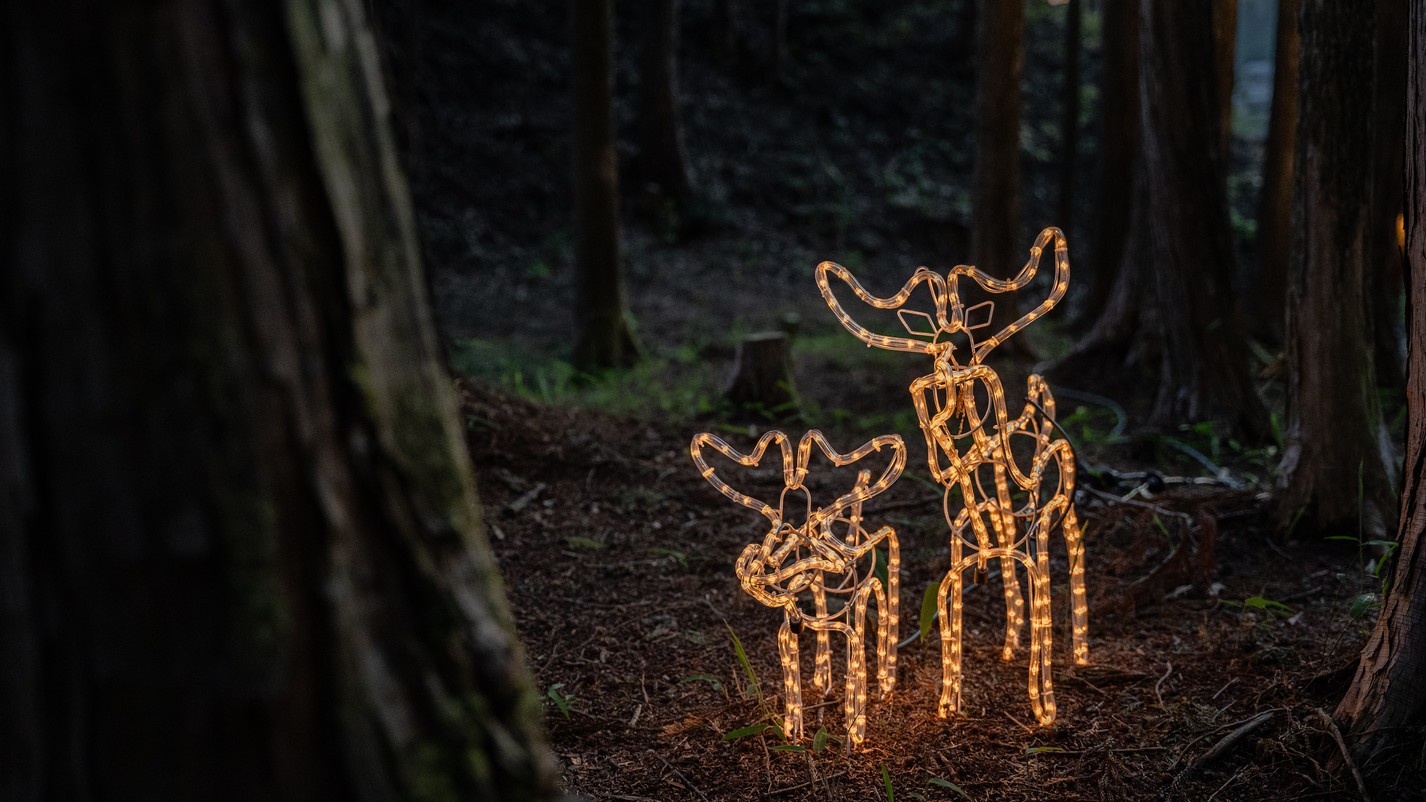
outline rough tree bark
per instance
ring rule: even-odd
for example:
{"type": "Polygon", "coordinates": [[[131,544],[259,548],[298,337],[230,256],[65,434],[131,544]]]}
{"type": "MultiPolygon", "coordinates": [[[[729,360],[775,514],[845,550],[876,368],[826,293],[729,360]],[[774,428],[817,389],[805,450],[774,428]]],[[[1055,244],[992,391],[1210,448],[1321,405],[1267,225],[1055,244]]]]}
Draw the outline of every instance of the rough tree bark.
{"type": "Polygon", "coordinates": [[[1131,225],[1131,217],[1139,206],[1133,202],[1134,177],[1140,143],[1138,25],[1139,0],[1104,0],[1102,7],[1103,76],[1099,87],[1101,128],[1099,136],[1096,178],[1096,202],[1088,235],[1088,260],[1080,260],[1091,265],[1089,289],[1079,314],[1084,319],[1104,312],[1125,258],[1126,246],[1139,228],[1131,225]]]}
{"type": "Polygon", "coordinates": [[[657,187],[662,196],[676,202],[686,201],[693,192],[678,105],[677,72],[679,29],[678,20],[679,0],[655,0],[647,4],[648,17],[643,50],[641,54],[639,115],[637,121],[638,143],[637,173],[642,181],[657,187]]]}
{"type": "MultiPolygon", "coordinates": [[[[1021,82],[1024,58],[1024,5],[1023,1],[979,0],[975,106],[974,158],[971,187],[972,223],[971,250],[972,264],[994,276],[1011,276],[1023,263],[1026,243],[1020,241],[1020,148],[1021,82]]],[[[1003,296],[996,298],[998,320],[1013,320],[1017,315],[1013,297],[1003,296]]],[[[1016,338],[1013,350],[1024,349],[1024,338],[1016,338]]]]}
{"type": "Polygon", "coordinates": [[[1380,0],[1376,4],[1376,81],[1373,116],[1374,148],[1373,172],[1374,188],[1368,220],[1368,300],[1375,346],[1375,363],[1378,385],[1398,389],[1405,378],[1405,343],[1400,314],[1403,286],[1403,254],[1398,241],[1398,218],[1402,211],[1407,55],[1407,4],[1405,0],[1380,0]]]}
{"type": "Polygon", "coordinates": [[[1300,115],[1298,133],[1293,238],[1287,305],[1287,424],[1279,481],[1278,517],[1283,523],[1296,519],[1305,532],[1356,533],[1361,525],[1370,537],[1384,536],[1394,508],[1372,357],[1371,324],[1366,296],[1374,142],[1369,120],[1373,111],[1371,52],[1375,33],[1372,9],[1350,0],[1303,0],[1301,18],[1300,115]]]}
{"type": "Polygon", "coordinates": [[[1370,774],[1379,765],[1396,776],[1405,760],[1414,765],[1416,779],[1401,787],[1420,788],[1424,770],[1420,746],[1426,721],[1426,534],[1426,394],[1426,10],[1421,3],[1412,3],[1409,22],[1411,59],[1407,85],[1406,164],[1405,168],[1408,329],[1407,405],[1408,413],[1404,491],[1401,497],[1396,533],[1399,546],[1389,588],[1379,618],[1365,646],[1355,680],[1334,714],[1343,722],[1357,760],[1370,774]]]}
{"type": "Polygon", "coordinates": [[[1271,343],[1282,343],[1286,311],[1285,305],[1288,269],[1291,252],[1293,168],[1298,112],[1298,67],[1299,61],[1298,0],[1278,0],[1272,98],[1268,134],[1264,146],[1263,181],[1259,204],[1256,246],[1257,272],[1251,283],[1256,304],[1251,318],[1254,334],[1271,343]]]}
{"type": "Polygon", "coordinates": [[[1205,420],[1220,420],[1236,435],[1255,443],[1267,437],[1267,416],[1249,376],[1231,288],[1233,255],[1226,192],[1227,157],[1222,146],[1222,105],[1229,102],[1217,82],[1201,80],[1201,76],[1215,74],[1215,16],[1223,5],[1146,0],[1140,20],[1142,163],[1148,191],[1147,216],[1152,252],[1150,263],[1158,298],[1158,319],[1163,341],[1158,390],[1151,420],[1162,425],[1205,420]]]}
{"type": "Polygon", "coordinates": [[[209,0],[180,3],[93,3],[0,4],[0,182],[9,211],[0,223],[0,507],[0,798],[11,800],[173,799],[292,800],[543,799],[555,795],[556,774],[539,725],[540,711],[488,545],[419,267],[409,198],[394,155],[375,53],[359,0],[209,0]]]}
{"type": "Polygon", "coordinates": [[[630,324],[620,263],[619,201],[613,110],[613,0],[583,0],[569,3],[572,77],[573,185],[576,236],[574,250],[576,336],[571,360],[582,372],[629,366],[639,359],[639,349],[630,324]]]}

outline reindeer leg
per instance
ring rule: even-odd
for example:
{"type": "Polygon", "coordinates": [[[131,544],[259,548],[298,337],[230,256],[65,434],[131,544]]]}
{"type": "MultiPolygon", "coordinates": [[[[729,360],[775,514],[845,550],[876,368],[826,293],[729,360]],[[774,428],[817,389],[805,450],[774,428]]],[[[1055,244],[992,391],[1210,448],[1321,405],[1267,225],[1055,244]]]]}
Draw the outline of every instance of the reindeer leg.
{"type": "MultiPolygon", "coordinates": [[[[994,473],[997,496],[996,503],[991,512],[992,524],[995,530],[999,547],[1008,551],[1000,557],[1004,594],[1006,601],[1006,633],[1002,657],[1006,661],[1010,661],[1019,645],[1019,632],[1024,623],[1025,604],[1021,589],[1015,559],[1007,552],[1015,545],[1017,527],[1004,463],[997,460],[994,466],[994,473]]],[[[999,453],[1003,459],[1013,458],[1002,446],[999,453]]]]}
{"type": "Polygon", "coordinates": [[[878,595],[879,648],[878,653],[879,676],[883,698],[889,697],[894,689],[896,681],[897,643],[899,635],[899,570],[900,566],[899,543],[893,531],[884,538],[888,545],[888,580],[884,607],[879,593],[878,595]]]}
{"type": "Polygon", "coordinates": [[[962,608],[963,579],[962,575],[960,538],[956,535],[951,542],[951,569],[941,583],[937,598],[942,645],[942,690],[939,705],[939,715],[945,719],[960,710],[961,682],[962,608]]]}
{"type": "Polygon", "coordinates": [[[1067,505],[1062,524],[1069,556],[1072,620],[1072,640],[1074,660],[1077,665],[1086,665],[1088,661],[1087,628],[1087,600],[1084,581],[1084,550],[1082,540],[1082,531],[1078,522],[1073,503],[1067,505]]]}
{"type": "Polygon", "coordinates": [[[849,744],[854,747],[860,745],[864,741],[866,728],[867,678],[865,652],[865,616],[868,596],[871,592],[871,584],[866,584],[857,592],[852,602],[852,624],[847,638],[848,654],[846,692],[847,696],[845,707],[849,744]]]}
{"type": "MultiPolygon", "coordinates": [[[[824,696],[831,690],[831,680],[830,638],[827,630],[820,629],[816,630],[816,646],[813,683],[824,696]]],[[[827,620],[827,598],[822,582],[822,572],[818,571],[817,581],[813,583],[812,588],[815,612],[818,620],[827,620]]]]}
{"type": "Polygon", "coordinates": [[[1034,565],[1027,564],[1031,579],[1032,624],[1029,691],[1034,711],[1041,724],[1047,726],[1055,721],[1056,711],[1052,682],[1052,643],[1053,637],[1049,563],[1048,556],[1051,521],[1058,504],[1053,502],[1040,513],[1036,527],[1036,561],[1034,565]]]}
{"type": "Polygon", "coordinates": [[[784,681],[785,713],[783,725],[784,736],[794,741],[800,740],[803,734],[803,725],[797,635],[792,632],[789,614],[785,613],[785,618],[778,635],[779,649],[784,681]]]}

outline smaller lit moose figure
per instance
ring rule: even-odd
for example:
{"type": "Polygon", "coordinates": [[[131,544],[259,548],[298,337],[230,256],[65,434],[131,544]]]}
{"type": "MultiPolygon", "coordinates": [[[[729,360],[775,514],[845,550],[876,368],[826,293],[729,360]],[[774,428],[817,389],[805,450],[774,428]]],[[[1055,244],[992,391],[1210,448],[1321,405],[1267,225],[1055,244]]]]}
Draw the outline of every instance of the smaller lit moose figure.
{"type": "Polygon", "coordinates": [[[1068,545],[1074,659],[1080,665],[1088,661],[1082,535],[1074,510],[1074,457],[1067,439],[1051,440],[1055,405],[1046,383],[1036,374],[1028,378],[1027,401],[1018,418],[1009,418],[999,376],[982,361],[995,347],[1055,306],[1067,290],[1069,265],[1065,238],[1060,230],[1051,227],[1040,233],[1023,268],[1012,280],[999,280],[971,266],[956,265],[945,278],[923,267],[917,270],[896,295],[886,298],[871,296],[843,266],[824,261],[815,272],[823,298],[846,329],[871,347],[931,355],[935,370],[910,384],[913,401],[927,442],[930,473],[944,487],[943,512],[952,531],[950,568],[939,588],[943,675],[940,714],[948,717],[960,708],[963,572],[973,566],[983,575],[990,558],[999,560],[1008,612],[1003,657],[1011,660],[1026,613],[1015,563],[1022,563],[1029,579],[1028,598],[1030,625],[1029,697],[1040,724],[1051,725],[1056,714],[1051,677],[1051,631],[1049,535],[1059,525],[1068,545]],[[993,302],[964,307],[957,282],[965,275],[989,293],[1011,293],[1028,285],[1035,275],[1043,251],[1053,238],[1055,270],[1051,292],[1038,306],[991,337],[978,341],[974,332],[989,326],[993,302]],[[894,310],[911,338],[880,335],[853,321],[834,296],[828,276],[843,280],[860,300],[880,310],[894,310]],[[902,308],[919,284],[928,285],[936,316],[902,308]],[[1014,449],[1018,443],[1028,455],[1029,471],[1023,470],[1014,449]],[[962,503],[954,508],[951,496],[958,487],[962,503]],[[925,319],[928,330],[918,331],[912,322],[925,319]],[[1047,468],[1054,478],[1046,482],[1047,468]]]}
{"type": "Polygon", "coordinates": [[[834,451],[819,430],[805,433],[794,453],[789,437],[778,430],[765,433],[750,454],[743,455],[709,432],[694,436],[689,450],[701,474],[728,498],[765,516],[771,525],[760,542],[748,545],[735,564],[743,589],[764,605],[783,609],[784,618],[778,636],[785,700],[784,735],[795,740],[804,735],[798,640],[803,629],[817,633],[813,684],[824,693],[832,689],[830,633],[837,632],[846,638],[846,670],[843,705],[849,747],[864,741],[867,717],[866,612],[869,601],[875,601],[877,616],[877,679],[884,700],[894,689],[897,638],[899,549],[894,530],[887,525],[869,534],[862,524],[862,504],[886,489],[898,478],[905,465],[905,445],[898,435],[880,435],[846,455],[834,451]],[[870,471],[860,470],[852,490],[825,507],[814,508],[805,481],[814,444],[836,467],[848,466],[885,447],[892,450],[892,461],[873,484],[870,471]],[[743,467],[757,468],[769,446],[776,444],[781,454],[784,486],[775,506],[734,490],[704,461],[703,448],[711,448],[743,467]],[[887,549],[885,588],[870,566],[858,565],[880,545],[887,549]],[[804,520],[798,525],[788,519],[788,503],[803,507],[804,520]],[[845,602],[834,611],[829,608],[828,594],[845,595],[845,602]],[[811,611],[804,609],[803,593],[811,595],[811,611]],[[800,491],[803,505],[792,501],[800,491]]]}

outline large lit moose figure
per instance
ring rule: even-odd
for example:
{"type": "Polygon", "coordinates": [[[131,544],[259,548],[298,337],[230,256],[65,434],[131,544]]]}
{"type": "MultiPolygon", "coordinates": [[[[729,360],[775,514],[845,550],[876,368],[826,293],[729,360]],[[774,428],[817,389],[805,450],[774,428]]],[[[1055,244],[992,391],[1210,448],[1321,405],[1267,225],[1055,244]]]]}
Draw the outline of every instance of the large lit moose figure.
{"type": "Polygon", "coordinates": [[[785,701],[784,735],[796,740],[803,736],[803,712],[798,641],[802,631],[813,630],[816,638],[813,684],[825,694],[832,689],[830,633],[838,633],[845,637],[846,653],[843,706],[849,747],[864,741],[867,716],[866,613],[869,602],[876,603],[877,676],[883,700],[891,694],[895,684],[898,602],[899,546],[893,529],[886,525],[869,534],[862,523],[862,504],[886,489],[898,478],[905,465],[905,445],[898,435],[880,435],[846,455],[835,452],[820,431],[812,430],[802,437],[794,454],[791,440],[779,430],[764,433],[750,454],[742,454],[711,433],[700,433],[693,438],[689,451],[701,474],[728,498],[765,516],[771,525],[760,542],[747,545],[735,564],[743,589],[764,605],[783,609],[783,620],[778,637],[785,701]],[[825,507],[814,507],[805,482],[814,444],[837,467],[852,465],[875,451],[890,448],[893,458],[876,482],[870,482],[871,471],[859,470],[853,488],[825,507]],[[739,465],[754,469],[772,444],[780,450],[784,485],[775,506],[735,490],[704,460],[704,448],[711,448],[739,465]],[[886,587],[871,566],[878,546],[886,548],[886,587]],[[831,610],[827,594],[843,595],[846,602],[831,610]],[[801,524],[788,519],[800,506],[801,524]]]}
{"type": "Polygon", "coordinates": [[[950,567],[939,588],[938,605],[942,645],[942,688],[939,709],[944,718],[960,709],[963,572],[973,567],[984,576],[989,560],[998,560],[1006,603],[1005,660],[1012,658],[1029,605],[1029,697],[1040,724],[1049,726],[1056,716],[1051,674],[1051,619],[1049,537],[1059,526],[1068,547],[1073,653],[1076,664],[1087,663],[1087,613],[1082,536],[1073,505],[1075,459],[1068,440],[1052,439],[1055,404],[1048,387],[1040,375],[1029,376],[1026,402],[1018,417],[1010,419],[999,375],[982,361],[997,346],[1054,307],[1067,291],[1069,267],[1065,238],[1059,228],[1041,231],[1023,268],[1010,280],[997,279],[971,266],[957,265],[944,277],[921,266],[894,296],[883,298],[869,294],[844,267],[827,261],[817,266],[816,279],[824,299],[845,328],[869,346],[932,356],[934,371],[913,381],[909,389],[927,442],[930,473],[944,489],[943,511],[950,528],[950,567]],[[991,294],[1015,292],[1027,286],[1037,273],[1042,253],[1053,239],[1055,267],[1051,292],[1039,305],[994,335],[977,341],[976,332],[989,327],[993,301],[965,308],[957,282],[965,276],[991,294]],[[842,280],[861,301],[880,310],[894,310],[910,337],[880,335],[854,321],[833,294],[830,277],[842,280]],[[902,308],[922,283],[928,286],[935,316],[902,308]],[[1023,596],[1016,565],[1022,565],[1030,583],[1023,596]]]}

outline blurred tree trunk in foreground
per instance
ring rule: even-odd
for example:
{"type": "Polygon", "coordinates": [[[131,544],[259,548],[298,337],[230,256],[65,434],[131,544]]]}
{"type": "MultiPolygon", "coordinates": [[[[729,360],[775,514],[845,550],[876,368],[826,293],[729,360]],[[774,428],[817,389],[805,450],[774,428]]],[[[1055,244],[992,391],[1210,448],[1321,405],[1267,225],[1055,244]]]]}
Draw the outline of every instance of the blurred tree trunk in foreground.
{"type": "Polygon", "coordinates": [[[1299,0],[1279,0],[1277,12],[1273,83],[1269,128],[1264,147],[1263,180],[1259,204],[1256,247],[1257,269],[1252,282],[1254,303],[1249,319],[1256,335],[1273,344],[1282,343],[1286,311],[1285,305],[1288,269],[1291,252],[1293,193],[1293,168],[1298,112],[1299,34],[1298,30],[1299,0]]]}
{"type": "Polygon", "coordinates": [[[685,201],[693,193],[678,106],[677,72],[679,29],[678,18],[679,0],[653,0],[648,3],[644,48],[641,54],[639,115],[637,123],[638,141],[637,174],[642,181],[657,186],[660,195],[675,202],[685,201]]]}
{"type": "Polygon", "coordinates": [[[1375,32],[1372,8],[1350,0],[1303,0],[1301,17],[1300,112],[1298,127],[1293,246],[1287,302],[1287,424],[1279,481],[1278,518],[1283,525],[1295,520],[1309,533],[1354,534],[1361,528],[1370,539],[1384,536],[1395,509],[1374,372],[1368,298],[1373,169],[1375,142],[1369,121],[1373,111],[1373,47],[1375,32]]]}
{"type": "Polygon", "coordinates": [[[581,0],[569,3],[572,77],[573,185],[576,233],[574,251],[576,333],[572,361],[580,371],[594,371],[632,365],[640,356],[629,320],[620,263],[619,200],[613,111],[613,0],[581,0]]]}
{"type": "Polygon", "coordinates": [[[1412,4],[1409,23],[1411,60],[1407,86],[1406,163],[1408,358],[1406,394],[1408,410],[1404,492],[1401,498],[1396,534],[1399,546],[1389,588],[1376,625],[1365,646],[1354,682],[1335,712],[1343,722],[1357,760],[1371,776],[1378,767],[1384,776],[1399,777],[1403,764],[1414,769],[1415,778],[1395,787],[1420,789],[1425,769],[1421,752],[1421,733],[1426,725],[1426,537],[1422,537],[1426,526],[1426,10],[1420,2],[1412,4]]]}
{"type": "MultiPolygon", "coordinates": [[[[1097,200],[1089,230],[1087,251],[1091,268],[1089,291],[1077,316],[1084,321],[1105,311],[1131,237],[1138,236],[1138,227],[1130,224],[1138,204],[1133,202],[1134,179],[1140,146],[1138,17],[1140,0],[1104,0],[1102,6],[1103,75],[1099,89],[1101,128],[1097,155],[1096,184],[1097,200]]],[[[1140,269],[1136,263],[1129,269],[1140,269]]]]}
{"type": "Polygon", "coordinates": [[[1378,385],[1397,389],[1403,383],[1405,374],[1405,345],[1400,313],[1403,287],[1403,256],[1398,237],[1398,218],[1403,210],[1404,143],[1407,58],[1407,0],[1378,0],[1376,7],[1376,79],[1373,116],[1374,150],[1373,172],[1374,188],[1368,220],[1368,289],[1369,311],[1375,343],[1375,363],[1378,385]]]}
{"type": "MultiPolygon", "coordinates": [[[[1024,263],[1029,243],[1020,242],[1020,148],[1021,81],[1024,57],[1024,3],[1019,0],[979,0],[976,74],[974,158],[971,192],[972,219],[971,264],[996,277],[1012,277],[1024,263]]],[[[1018,317],[1012,295],[996,296],[996,319],[1008,322],[1018,317]]],[[[1023,352],[1024,338],[1011,340],[1023,352]]]]}
{"type": "Polygon", "coordinates": [[[1147,213],[1152,251],[1147,263],[1154,276],[1162,345],[1158,391],[1151,419],[1160,426],[1214,419],[1223,422],[1233,435],[1254,442],[1265,439],[1268,429],[1265,411],[1249,376],[1244,339],[1238,330],[1231,278],[1234,259],[1226,191],[1227,156],[1222,147],[1222,106],[1230,102],[1218,82],[1201,80],[1202,76],[1215,74],[1215,15],[1224,4],[1179,3],[1166,0],[1146,0],[1141,18],[1141,104],[1144,175],[1148,189],[1147,213]]]}
{"type": "Polygon", "coordinates": [[[0,6],[6,68],[0,72],[0,175],[10,211],[0,224],[0,617],[0,799],[312,800],[543,799],[556,795],[554,766],[540,731],[540,711],[490,552],[420,270],[410,201],[393,150],[374,47],[358,0],[92,4],[10,2],[0,6]]]}

